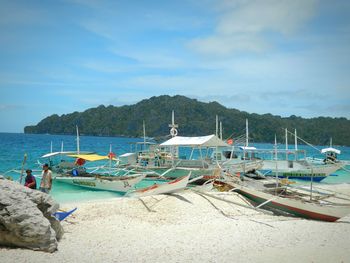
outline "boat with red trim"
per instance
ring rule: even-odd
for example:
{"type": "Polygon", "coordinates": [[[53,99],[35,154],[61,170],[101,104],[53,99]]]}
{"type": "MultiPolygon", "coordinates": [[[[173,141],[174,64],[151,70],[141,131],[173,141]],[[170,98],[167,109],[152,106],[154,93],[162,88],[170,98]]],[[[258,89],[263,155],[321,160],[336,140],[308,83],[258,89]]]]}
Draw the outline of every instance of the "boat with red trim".
{"type": "Polygon", "coordinates": [[[244,196],[257,208],[267,209],[280,214],[287,214],[309,219],[332,222],[336,221],[350,213],[350,197],[344,194],[337,193],[333,191],[322,189],[321,191],[316,189],[297,186],[292,186],[289,181],[265,179],[256,180],[251,178],[243,177],[243,179],[232,176],[227,183],[229,185],[233,188],[232,190],[244,196]]]}

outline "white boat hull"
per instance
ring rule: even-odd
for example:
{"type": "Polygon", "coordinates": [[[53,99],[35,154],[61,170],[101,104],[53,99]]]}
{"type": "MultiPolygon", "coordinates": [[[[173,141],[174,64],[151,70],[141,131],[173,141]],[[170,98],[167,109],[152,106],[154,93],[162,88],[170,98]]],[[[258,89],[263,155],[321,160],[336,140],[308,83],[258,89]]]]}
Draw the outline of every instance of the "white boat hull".
{"type": "Polygon", "coordinates": [[[277,160],[279,161],[271,160],[264,160],[263,165],[260,170],[265,174],[269,176],[276,176],[276,173],[280,177],[288,177],[291,179],[302,179],[311,180],[311,176],[314,181],[320,181],[322,180],[339,169],[339,167],[332,165],[316,165],[302,161],[295,161],[277,160]]]}
{"type": "Polygon", "coordinates": [[[81,177],[77,176],[73,177],[69,176],[57,176],[55,179],[56,181],[73,185],[91,189],[111,191],[120,192],[126,192],[134,187],[138,183],[145,178],[145,175],[141,174],[139,175],[135,175],[131,177],[127,177],[123,176],[119,177],[113,177],[107,178],[106,176],[101,178],[99,177],[81,177]]]}

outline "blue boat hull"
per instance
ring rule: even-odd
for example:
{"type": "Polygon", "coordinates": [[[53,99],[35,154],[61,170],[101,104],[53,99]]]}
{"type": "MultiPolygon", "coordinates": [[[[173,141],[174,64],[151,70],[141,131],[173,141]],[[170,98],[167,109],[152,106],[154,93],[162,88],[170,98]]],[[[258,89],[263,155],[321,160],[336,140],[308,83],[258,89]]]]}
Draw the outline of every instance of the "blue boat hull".
{"type": "MultiPolygon", "coordinates": [[[[318,174],[313,174],[315,175],[311,176],[307,174],[300,173],[286,172],[279,172],[278,174],[278,178],[283,178],[294,179],[308,181],[314,180],[312,181],[316,182],[320,182],[327,177],[326,174],[322,173],[318,174]]],[[[265,175],[267,176],[274,177],[276,176],[275,172],[274,172],[270,170],[262,170],[261,172],[265,175]]]]}

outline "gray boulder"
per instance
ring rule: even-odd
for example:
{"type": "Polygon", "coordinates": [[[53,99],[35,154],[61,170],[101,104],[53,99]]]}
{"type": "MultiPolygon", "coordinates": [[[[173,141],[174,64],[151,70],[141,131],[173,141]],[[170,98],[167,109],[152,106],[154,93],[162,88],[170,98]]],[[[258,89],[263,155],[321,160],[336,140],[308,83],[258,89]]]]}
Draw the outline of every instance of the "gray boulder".
{"type": "Polygon", "coordinates": [[[58,210],[59,206],[50,196],[37,190],[33,190],[11,181],[7,180],[0,176],[0,245],[5,246],[21,247],[50,252],[57,250],[57,243],[61,238],[63,234],[63,229],[60,223],[52,214],[58,210]]]}

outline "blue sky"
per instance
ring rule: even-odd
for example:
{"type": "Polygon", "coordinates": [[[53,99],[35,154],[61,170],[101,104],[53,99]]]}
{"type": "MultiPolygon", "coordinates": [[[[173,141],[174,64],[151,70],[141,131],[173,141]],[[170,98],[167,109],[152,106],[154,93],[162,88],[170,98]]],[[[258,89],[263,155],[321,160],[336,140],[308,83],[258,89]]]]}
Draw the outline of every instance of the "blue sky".
{"type": "Polygon", "coordinates": [[[267,113],[283,116],[295,115],[305,117],[325,116],[350,118],[350,1],[344,0],[325,1],[319,0],[203,0],[154,1],[52,0],[40,1],[28,0],[0,0],[0,132],[22,132],[24,126],[37,124],[40,120],[52,114],[63,114],[80,111],[103,104],[120,106],[135,103],[151,96],[180,94],[203,101],[217,101],[227,107],[260,114],[267,113]]]}

